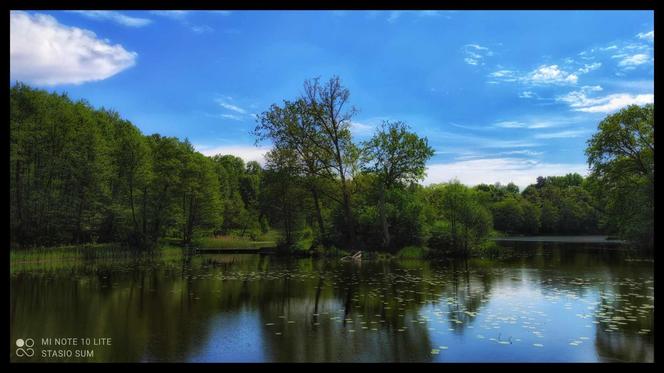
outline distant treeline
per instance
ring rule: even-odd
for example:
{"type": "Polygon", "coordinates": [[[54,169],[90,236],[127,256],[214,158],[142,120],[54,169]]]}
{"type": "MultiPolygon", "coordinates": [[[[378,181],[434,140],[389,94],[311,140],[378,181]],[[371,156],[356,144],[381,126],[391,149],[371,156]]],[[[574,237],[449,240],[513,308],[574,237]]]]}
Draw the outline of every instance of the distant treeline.
{"type": "Polygon", "coordinates": [[[274,106],[260,116],[255,131],[258,141],[268,140],[274,149],[267,154],[265,166],[230,155],[203,156],[188,141],[156,134],[146,136],[116,112],[104,109],[96,110],[84,101],[73,102],[66,96],[35,89],[19,83],[10,88],[10,236],[13,248],[96,242],[116,242],[144,250],[156,247],[163,238],[178,238],[184,244],[194,243],[199,236],[234,234],[255,237],[271,228],[281,231],[280,249],[305,250],[314,247],[394,251],[407,246],[428,246],[434,249],[468,250],[480,245],[494,229],[511,234],[569,234],[614,233],[630,238],[649,237],[633,225],[648,224],[648,209],[618,218],[632,197],[648,202],[647,183],[638,187],[621,183],[623,190],[632,187],[634,197],[610,192],[608,176],[596,172],[588,179],[576,174],[541,178],[521,192],[514,184],[480,185],[470,188],[455,182],[424,187],[419,184],[433,150],[403,122],[385,122],[370,140],[357,144],[352,141],[349,126],[354,109],[347,105],[349,93],[335,77],[328,82],[306,81],[303,97],[274,106]]]}

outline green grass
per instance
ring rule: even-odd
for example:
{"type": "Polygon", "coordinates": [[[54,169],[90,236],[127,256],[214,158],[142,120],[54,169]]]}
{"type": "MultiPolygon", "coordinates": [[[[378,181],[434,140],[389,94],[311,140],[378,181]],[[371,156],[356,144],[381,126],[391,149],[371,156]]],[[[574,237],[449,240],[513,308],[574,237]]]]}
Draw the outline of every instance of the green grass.
{"type": "Polygon", "coordinates": [[[88,244],[75,246],[73,245],[44,248],[18,249],[10,249],[10,273],[15,273],[27,271],[36,271],[53,270],[74,268],[83,264],[107,263],[121,264],[126,262],[133,263],[137,259],[150,261],[156,259],[164,261],[180,260],[183,251],[181,247],[165,245],[153,252],[136,252],[122,247],[118,244],[88,244]]]}
{"type": "Polygon", "coordinates": [[[278,232],[271,230],[257,238],[257,240],[252,240],[248,237],[242,237],[233,235],[213,237],[204,237],[197,240],[194,245],[195,246],[202,249],[209,248],[231,248],[235,249],[250,248],[275,247],[278,239],[278,232]]]}
{"type": "Polygon", "coordinates": [[[429,248],[424,247],[420,246],[407,246],[397,252],[395,256],[401,259],[421,259],[427,256],[429,252],[429,248]]]}

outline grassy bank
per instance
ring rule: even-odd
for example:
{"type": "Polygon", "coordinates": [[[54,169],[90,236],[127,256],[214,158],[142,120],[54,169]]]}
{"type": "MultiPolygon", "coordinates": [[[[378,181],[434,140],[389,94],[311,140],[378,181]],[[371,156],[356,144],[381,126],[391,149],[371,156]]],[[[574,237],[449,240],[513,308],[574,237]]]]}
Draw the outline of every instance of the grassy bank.
{"type": "Polygon", "coordinates": [[[64,246],[23,249],[10,249],[10,273],[34,270],[51,270],[72,268],[84,264],[97,263],[99,259],[104,263],[118,263],[142,261],[150,261],[156,259],[164,261],[176,261],[182,259],[183,251],[181,247],[166,245],[151,253],[133,251],[116,244],[91,244],[75,246],[71,245],[64,246]]]}
{"type": "Polygon", "coordinates": [[[248,237],[237,236],[233,235],[199,238],[191,245],[200,249],[211,248],[221,249],[226,248],[238,249],[247,248],[275,247],[280,235],[276,230],[271,230],[259,236],[254,240],[248,237]]]}

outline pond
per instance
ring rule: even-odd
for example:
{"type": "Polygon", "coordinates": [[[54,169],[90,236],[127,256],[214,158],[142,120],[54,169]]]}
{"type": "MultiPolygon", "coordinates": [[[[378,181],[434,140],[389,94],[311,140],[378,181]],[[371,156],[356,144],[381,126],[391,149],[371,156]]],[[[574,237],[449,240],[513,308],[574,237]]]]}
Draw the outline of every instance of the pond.
{"type": "Polygon", "coordinates": [[[478,259],[442,262],[407,260],[341,262],[337,259],[288,259],[256,254],[202,255],[175,260],[142,261],[98,259],[60,268],[13,270],[10,277],[10,361],[193,362],[653,362],[654,297],[653,262],[628,252],[584,244],[529,242],[500,242],[509,256],[500,260],[478,259]]]}

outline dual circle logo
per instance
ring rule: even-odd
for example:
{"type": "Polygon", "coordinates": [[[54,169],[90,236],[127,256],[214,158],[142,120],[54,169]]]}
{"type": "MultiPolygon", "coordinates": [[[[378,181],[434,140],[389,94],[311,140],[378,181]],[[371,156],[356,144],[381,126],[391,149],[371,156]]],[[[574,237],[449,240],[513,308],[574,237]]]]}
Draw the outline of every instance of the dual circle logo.
{"type": "Polygon", "coordinates": [[[28,338],[24,339],[20,338],[15,341],[17,348],[15,354],[18,357],[30,357],[34,356],[34,341],[32,338],[28,338]]]}

